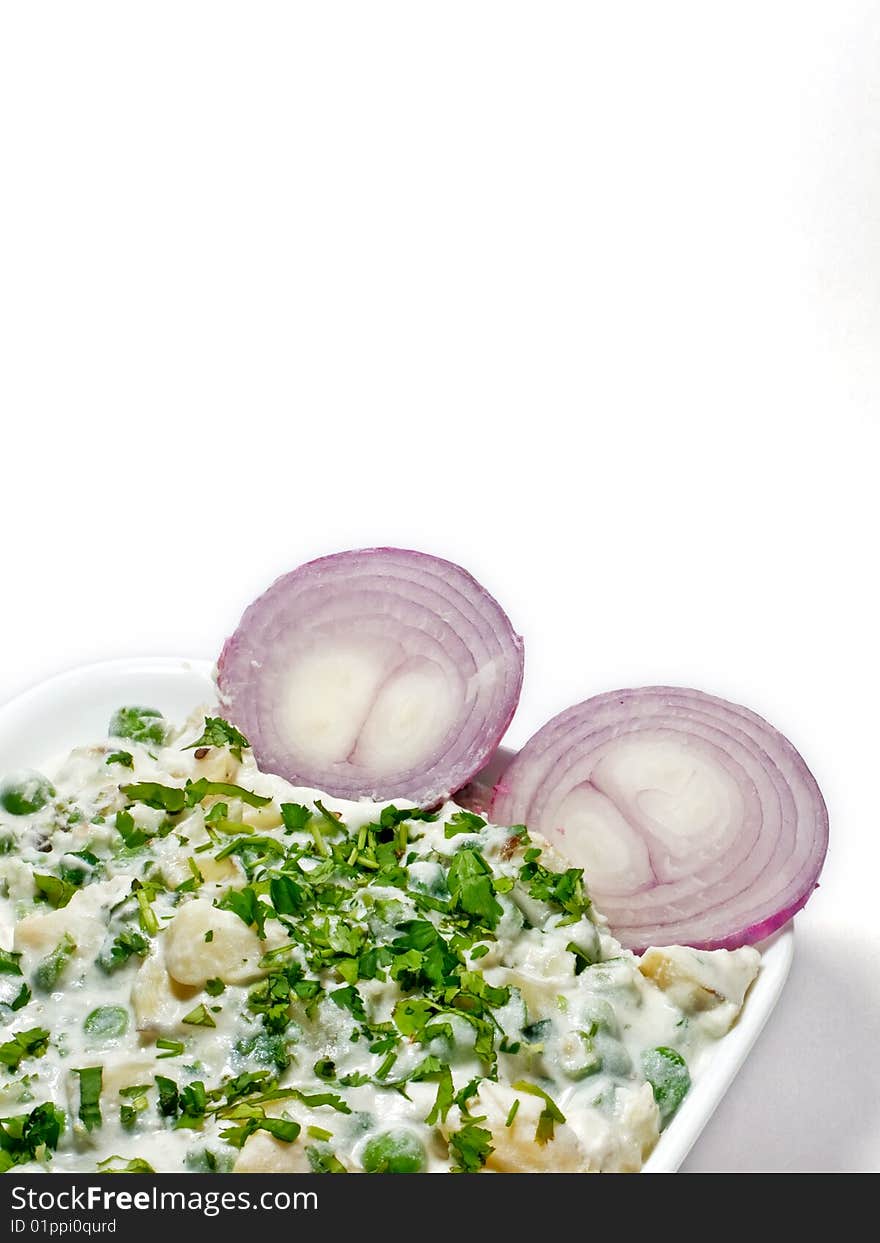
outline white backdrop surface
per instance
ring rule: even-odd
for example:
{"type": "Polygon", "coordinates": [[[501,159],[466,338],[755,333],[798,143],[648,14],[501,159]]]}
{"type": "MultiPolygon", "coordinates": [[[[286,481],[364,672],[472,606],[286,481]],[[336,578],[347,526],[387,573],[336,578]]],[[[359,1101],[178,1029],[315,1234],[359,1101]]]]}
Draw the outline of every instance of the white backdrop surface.
{"type": "Polygon", "coordinates": [[[497,595],[526,639],[527,683],[508,741],[519,744],[556,711],[599,690],[661,681],[697,686],[748,704],[788,733],[814,769],[832,810],[832,846],[821,888],[799,919],[795,967],[776,1015],[685,1167],[692,1170],[864,1170],[880,1168],[878,845],[878,545],[880,246],[880,12],[866,1],[708,5],[670,0],[669,4],[201,4],[4,6],[0,13],[0,356],[3,542],[0,699],[63,667],[125,653],[214,655],[246,603],[278,574],[321,552],[385,542],[421,548],[462,562],[497,595]]]}

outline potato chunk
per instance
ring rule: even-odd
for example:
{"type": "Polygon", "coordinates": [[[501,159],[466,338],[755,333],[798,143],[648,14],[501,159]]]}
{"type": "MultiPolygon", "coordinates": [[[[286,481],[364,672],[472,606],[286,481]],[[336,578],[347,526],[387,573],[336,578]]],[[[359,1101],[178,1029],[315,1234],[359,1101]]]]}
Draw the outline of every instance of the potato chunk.
{"type": "Polygon", "coordinates": [[[258,964],[264,949],[257,935],[232,911],[218,909],[205,899],[195,899],[182,906],[166,929],[163,937],[165,963],[170,975],[181,984],[202,988],[208,979],[217,978],[232,984],[247,984],[259,978],[262,972],[258,964]]]}
{"type": "Polygon", "coordinates": [[[92,961],[100,948],[106,934],[107,915],[111,906],[120,901],[130,887],[130,877],[119,877],[111,880],[92,884],[76,892],[66,906],[44,913],[33,913],[19,920],[15,927],[14,944],[16,951],[41,957],[53,950],[67,933],[76,945],[75,958],[81,961],[92,961]]]}
{"type": "Polygon", "coordinates": [[[723,950],[705,951],[679,946],[648,949],[640,960],[639,970],[669,997],[670,1001],[685,1013],[697,1017],[707,1034],[718,1037],[726,1033],[739,1015],[747,992],[760,970],[760,954],[749,946],[732,951],[723,950]]]}
{"type": "Polygon", "coordinates": [[[131,992],[131,1003],[134,1010],[137,1030],[143,1032],[153,1032],[163,1035],[170,1035],[179,1032],[183,1018],[193,1006],[193,999],[199,994],[199,989],[178,984],[168,973],[161,955],[154,951],[141,965],[134,979],[131,992]]]}
{"type": "Polygon", "coordinates": [[[542,1145],[537,1143],[535,1137],[539,1117],[544,1107],[543,1100],[508,1087],[484,1080],[480,1086],[477,1103],[471,1111],[486,1117],[484,1126],[491,1131],[494,1150],[487,1159],[486,1169],[501,1172],[527,1173],[534,1172],[568,1172],[589,1171],[588,1157],[575,1132],[566,1124],[555,1124],[553,1139],[542,1145]],[[513,1102],[517,1097],[520,1103],[513,1122],[509,1128],[506,1123],[513,1102]]]}
{"type": "Polygon", "coordinates": [[[310,1173],[311,1167],[301,1137],[292,1143],[286,1143],[277,1139],[266,1132],[258,1131],[248,1139],[237,1158],[233,1167],[233,1173],[310,1173]]]}

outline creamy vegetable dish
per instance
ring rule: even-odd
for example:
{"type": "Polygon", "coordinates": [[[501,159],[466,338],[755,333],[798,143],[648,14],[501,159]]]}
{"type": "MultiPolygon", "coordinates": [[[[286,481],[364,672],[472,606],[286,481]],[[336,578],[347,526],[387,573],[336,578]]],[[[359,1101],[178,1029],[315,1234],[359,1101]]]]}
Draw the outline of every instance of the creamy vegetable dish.
{"type": "Polygon", "coordinates": [[[35,1170],[414,1172],[420,1171],[637,1171],[684,1099],[709,1049],[734,1023],[761,962],[755,950],[650,949],[639,958],[620,947],[591,903],[581,874],[523,826],[497,827],[449,802],[432,813],[404,805],[335,799],[259,771],[244,737],[220,717],[200,713],[176,731],[155,711],[129,707],[115,713],[107,742],[77,749],[49,778],[34,773],[10,775],[0,790],[0,1165],[35,1170]]]}

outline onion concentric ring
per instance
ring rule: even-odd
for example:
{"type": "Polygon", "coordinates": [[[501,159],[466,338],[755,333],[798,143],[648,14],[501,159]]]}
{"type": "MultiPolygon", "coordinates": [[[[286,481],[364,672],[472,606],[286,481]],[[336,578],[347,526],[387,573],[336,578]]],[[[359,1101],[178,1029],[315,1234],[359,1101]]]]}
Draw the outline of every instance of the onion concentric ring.
{"type": "Polygon", "coordinates": [[[497,824],[524,823],[544,835],[585,872],[587,885],[618,940],[634,950],[677,943],[708,949],[732,948],[768,937],[804,905],[817,884],[828,843],[828,813],[815,779],[791,743],[763,719],[747,709],[695,690],[654,687],[603,693],[560,714],[535,734],[509,765],[495,788],[489,812],[497,824]]]}
{"type": "Polygon", "coordinates": [[[499,604],[461,566],[421,553],[391,547],[344,552],[313,561],[281,577],[246,610],[235,633],[226,641],[218,663],[218,685],[227,714],[248,737],[260,766],[300,785],[313,786],[341,798],[408,799],[426,807],[442,800],[468,781],[494,752],[518,704],[523,674],[523,646],[499,604]]]}

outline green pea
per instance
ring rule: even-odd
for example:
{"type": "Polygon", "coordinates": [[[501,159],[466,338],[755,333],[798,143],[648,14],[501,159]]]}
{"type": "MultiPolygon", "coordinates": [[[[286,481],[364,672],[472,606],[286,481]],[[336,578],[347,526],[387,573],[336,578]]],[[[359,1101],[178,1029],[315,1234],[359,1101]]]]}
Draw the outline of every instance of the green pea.
{"type": "Polygon", "coordinates": [[[366,1173],[410,1174],[423,1172],[426,1164],[426,1152],[420,1140],[411,1131],[398,1129],[385,1132],[375,1136],[365,1145],[361,1163],[366,1173]]]}
{"type": "Polygon", "coordinates": [[[102,1040],[106,1040],[124,1035],[128,1028],[129,1022],[129,1016],[127,1010],[120,1006],[101,1006],[91,1012],[84,1021],[84,1031],[89,1035],[102,1040]]]}
{"type": "Polygon", "coordinates": [[[633,1071],[632,1061],[623,1043],[600,1029],[595,1032],[592,1038],[593,1049],[601,1059],[603,1069],[610,1074],[623,1078],[629,1076],[633,1071]]]}
{"type": "Polygon", "coordinates": [[[611,1004],[602,998],[592,996],[587,999],[582,1012],[582,1021],[584,1026],[594,1025],[597,1030],[603,1031],[616,1038],[620,1037],[620,1029],[618,1020],[611,1004]]]}
{"type": "Polygon", "coordinates": [[[287,1048],[287,1043],[284,1035],[261,1031],[256,1034],[242,1038],[235,1044],[235,1052],[245,1059],[263,1066],[274,1066],[280,1073],[289,1066],[291,1058],[287,1048]]]}
{"type": "Polygon", "coordinates": [[[646,1079],[651,1085],[655,1100],[659,1108],[661,1128],[672,1118],[689,1090],[691,1081],[685,1059],[676,1051],[665,1046],[643,1052],[642,1065],[646,1079]]]}
{"type": "Polygon", "coordinates": [[[22,770],[7,777],[0,788],[0,804],[11,815],[29,815],[41,810],[55,794],[55,790],[49,781],[40,773],[32,770],[22,770]]]}
{"type": "Polygon", "coordinates": [[[34,983],[37,988],[45,992],[50,992],[60,978],[77,947],[73,938],[66,932],[55,948],[38,963],[34,973],[34,983]]]}
{"type": "Polygon", "coordinates": [[[114,737],[128,738],[144,744],[163,745],[167,735],[167,725],[159,709],[140,706],[122,706],[114,713],[109,723],[109,734],[114,737]]]}

